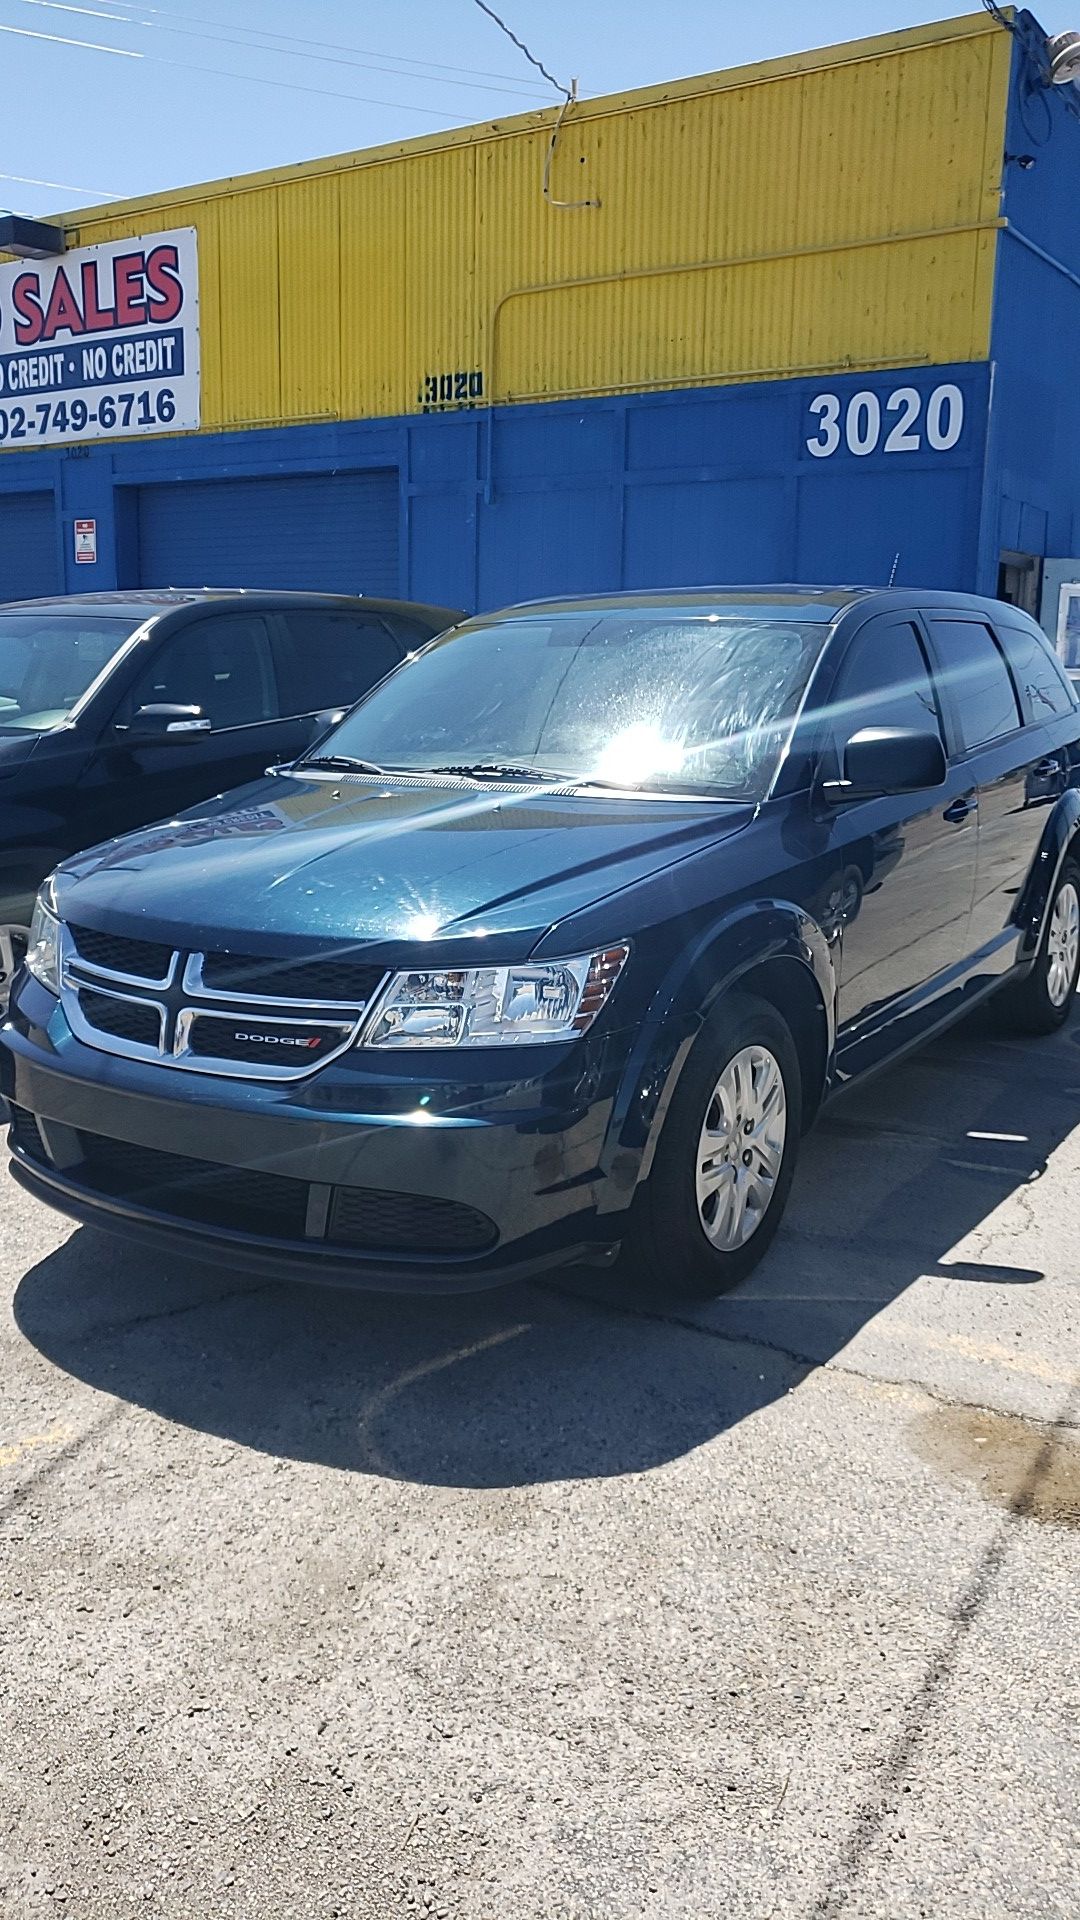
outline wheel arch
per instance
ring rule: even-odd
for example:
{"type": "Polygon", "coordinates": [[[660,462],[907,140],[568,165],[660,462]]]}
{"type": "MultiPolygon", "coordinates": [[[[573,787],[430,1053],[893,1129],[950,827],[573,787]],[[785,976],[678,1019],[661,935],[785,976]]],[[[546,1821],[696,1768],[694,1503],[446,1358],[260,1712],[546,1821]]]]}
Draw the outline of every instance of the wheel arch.
{"type": "Polygon", "coordinates": [[[1014,917],[1022,932],[1021,963],[1033,964],[1037,956],[1047,915],[1062,865],[1068,856],[1080,862],[1080,791],[1070,788],[1057,801],[1046,823],[1040,845],[1025,883],[1018,898],[1014,917]]]}
{"type": "Polygon", "coordinates": [[[791,1028],[803,1070],[803,1128],[813,1121],[827,1088],[835,1044],[836,981],[833,950],[817,922],[798,903],[771,899],[748,903],[709,928],[681,954],[658,991],[632,1051],[613,1106],[605,1153],[606,1190],[601,1201],[602,1212],[626,1206],[640,1182],[648,1175],[667,1113],[696,1037],[719,1000],[734,991],[756,994],[776,1009],[791,1028]]]}

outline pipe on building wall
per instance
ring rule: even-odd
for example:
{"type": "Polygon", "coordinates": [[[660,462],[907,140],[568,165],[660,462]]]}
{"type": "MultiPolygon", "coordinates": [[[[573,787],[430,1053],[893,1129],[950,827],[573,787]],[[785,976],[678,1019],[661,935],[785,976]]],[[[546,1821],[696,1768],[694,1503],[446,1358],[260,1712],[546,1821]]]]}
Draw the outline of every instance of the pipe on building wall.
{"type": "MultiPolygon", "coordinates": [[[[515,300],[548,293],[575,291],[593,286],[627,284],[645,279],[782,263],[792,260],[951,238],[970,233],[990,232],[1008,228],[1003,216],[938,228],[920,229],[785,249],[689,262],[676,262],[574,278],[567,278],[513,289],[502,295],[493,309],[490,326],[491,352],[491,405],[569,398],[591,389],[555,390],[499,393],[498,373],[499,324],[506,307],[515,300]]],[[[652,382],[635,382],[618,389],[606,384],[591,391],[639,391],[650,385],[661,387],[787,375],[817,371],[819,367],[789,367],[754,370],[743,369],[703,371],[652,382]]],[[[910,355],[864,364],[889,365],[915,364],[929,356],[910,355]]],[[[835,370],[835,359],[826,365],[835,370]]],[[[852,363],[850,370],[858,370],[858,363],[852,363]]]]}
{"type": "Polygon", "coordinates": [[[1075,286],[1080,289],[1080,276],[1026,235],[1006,218],[1000,223],[1006,232],[1030,253],[1052,268],[1075,286]]]}

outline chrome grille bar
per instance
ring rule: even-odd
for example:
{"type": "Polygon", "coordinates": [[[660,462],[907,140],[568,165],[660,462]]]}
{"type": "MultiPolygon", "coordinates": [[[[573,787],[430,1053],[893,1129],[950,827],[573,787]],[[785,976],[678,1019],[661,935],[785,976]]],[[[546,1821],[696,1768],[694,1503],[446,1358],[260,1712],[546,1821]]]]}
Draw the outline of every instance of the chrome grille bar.
{"type": "MultiPolygon", "coordinates": [[[[208,987],[203,980],[204,953],[174,950],[167,975],[161,980],[142,979],[83,960],[66,925],[61,930],[61,1004],[71,1029],[84,1044],[116,1056],[209,1076],[282,1082],[310,1077],[355,1044],[369,1008],[386,983],[385,973],[367,1000],[337,1001],[221,991],[208,987]],[[160,1045],[154,1047],[114,1034],[94,1025],[82,1003],[82,992],[153,1009],[159,1017],[160,1045]],[[205,1030],[219,1022],[235,1022],[232,1041],[241,1045],[246,1035],[256,1053],[249,1059],[194,1050],[193,1038],[199,1025],[205,1030]],[[318,1059],[302,1058],[310,1049],[299,1044],[305,1035],[311,1036],[310,1052],[318,1049],[318,1059]],[[266,1058],[261,1057],[262,1030],[266,1030],[266,1058]]],[[[318,957],[311,961],[313,975],[318,975],[318,957]]]]}

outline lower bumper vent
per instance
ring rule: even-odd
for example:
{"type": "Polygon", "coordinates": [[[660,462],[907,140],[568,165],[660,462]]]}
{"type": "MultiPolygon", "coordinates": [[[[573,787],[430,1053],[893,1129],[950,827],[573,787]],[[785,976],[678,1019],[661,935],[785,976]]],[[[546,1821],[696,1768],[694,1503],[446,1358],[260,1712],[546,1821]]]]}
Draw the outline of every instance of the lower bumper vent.
{"type": "Polygon", "coordinates": [[[10,1134],[11,1144],[39,1164],[48,1165],[49,1159],[36,1121],[30,1113],[17,1107],[10,1107],[10,1134]]]}
{"type": "MultiPolygon", "coordinates": [[[[79,1130],[76,1136],[84,1159],[62,1171],[77,1187],[179,1219],[273,1238],[293,1240],[313,1249],[316,1243],[306,1237],[309,1183],[292,1177],[204,1161],[79,1130]]],[[[333,1188],[326,1246],[399,1256],[479,1254],[493,1247],[499,1235],[489,1217],[468,1206],[442,1198],[348,1187],[333,1188]]],[[[35,1117],[22,1108],[11,1108],[11,1144],[30,1160],[48,1169],[52,1162],[35,1117]]]]}
{"type": "Polygon", "coordinates": [[[342,1187],[335,1190],[330,1216],[329,1239],[341,1245],[404,1253],[454,1254],[483,1251],[493,1245],[498,1233],[494,1223],[480,1212],[462,1204],[435,1197],[342,1187]]]}
{"type": "Polygon", "coordinates": [[[78,1136],[85,1158],[70,1174],[78,1183],[157,1211],[204,1223],[277,1237],[303,1239],[309,1191],[306,1182],[277,1175],[208,1162],[81,1132],[78,1136]]]}

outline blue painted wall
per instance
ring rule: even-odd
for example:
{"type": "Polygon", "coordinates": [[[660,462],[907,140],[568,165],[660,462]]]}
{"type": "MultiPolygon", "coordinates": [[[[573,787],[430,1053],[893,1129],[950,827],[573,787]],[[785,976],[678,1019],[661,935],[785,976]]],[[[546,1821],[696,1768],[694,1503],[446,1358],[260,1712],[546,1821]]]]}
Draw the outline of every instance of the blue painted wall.
{"type": "MultiPolygon", "coordinates": [[[[159,489],[176,486],[186,540],[201,503],[214,517],[213,554],[221,562],[222,483],[262,476],[397,471],[400,484],[395,566],[400,593],[472,608],[540,595],[645,586],[777,580],[887,582],[895,566],[898,583],[970,588],[976,581],[988,385],[985,365],[967,365],[544,405],[231,434],[156,439],[0,456],[0,523],[6,487],[50,492],[56,502],[57,543],[69,592],[150,583],[139,547],[140,489],[154,487],[157,566],[169,502],[159,489]],[[949,439],[950,408],[934,413],[933,394],[945,386],[962,395],[963,425],[954,445],[931,446],[930,426],[949,439]],[[79,516],[98,520],[98,563],[74,568],[72,522],[79,516]]],[[[327,563],[320,529],[312,528],[310,585],[319,585],[327,563]]],[[[269,513],[258,577],[269,584],[277,530],[269,513]]],[[[238,581],[252,555],[251,515],[245,509],[243,551],[228,572],[238,581]]],[[[354,585],[386,591],[384,575],[354,585]]]]}
{"type": "Polygon", "coordinates": [[[1048,558],[1080,554],[1080,383],[1076,376],[1080,338],[1080,90],[1046,87],[1038,63],[1044,36],[1029,13],[1018,15],[1008,118],[1003,203],[1007,226],[999,244],[992,336],[994,379],[980,559],[981,581],[993,591],[999,552],[1009,549],[1048,558]],[[1021,167],[1022,155],[1035,164],[1021,167]]]}

